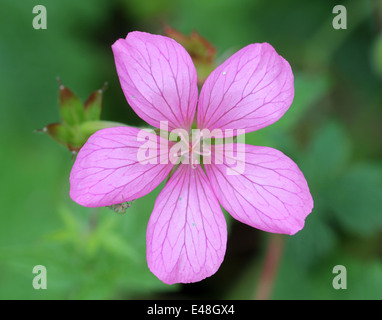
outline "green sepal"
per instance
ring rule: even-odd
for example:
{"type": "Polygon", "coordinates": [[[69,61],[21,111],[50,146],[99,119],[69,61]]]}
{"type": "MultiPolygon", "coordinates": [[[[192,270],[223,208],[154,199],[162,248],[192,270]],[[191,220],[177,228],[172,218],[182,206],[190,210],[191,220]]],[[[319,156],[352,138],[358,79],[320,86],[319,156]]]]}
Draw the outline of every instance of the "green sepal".
{"type": "Polygon", "coordinates": [[[59,106],[61,122],[48,125],[41,130],[36,130],[36,132],[42,132],[46,133],[61,144],[65,146],[71,151],[79,151],[91,135],[97,131],[105,128],[121,126],[125,126],[125,124],[121,123],[100,120],[102,108],[102,97],[106,84],[100,89],[93,92],[89,97],[84,105],[79,99],[71,90],[63,85],[58,78],[59,88],[59,106]]]}
{"type": "Polygon", "coordinates": [[[102,107],[103,93],[107,85],[107,83],[105,83],[103,87],[100,89],[93,92],[86,101],[84,106],[85,120],[86,121],[96,121],[100,120],[101,116],[102,107]]]}
{"type": "Polygon", "coordinates": [[[116,122],[108,121],[86,121],[79,126],[78,129],[81,134],[82,135],[88,137],[95,133],[96,131],[107,128],[113,127],[126,126],[125,124],[116,122]]]}
{"type": "Polygon", "coordinates": [[[65,146],[71,151],[79,151],[84,143],[87,141],[87,137],[81,134],[78,130],[78,128],[67,126],[69,125],[59,123],[55,123],[47,126],[41,132],[45,132],[55,140],[61,144],[65,146]]]}
{"type": "Polygon", "coordinates": [[[42,131],[47,133],[50,136],[57,141],[65,145],[67,145],[70,141],[70,133],[68,129],[63,125],[59,123],[54,123],[45,127],[42,131]]]}
{"type": "Polygon", "coordinates": [[[192,59],[197,70],[198,80],[198,85],[202,86],[204,82],[212,71],[215,69],[216,65],[215,66],[216,51],[215,47],[207,40],[194,30],[190,35],[186,35],[171,27],[166,25],[164,29],[164,34],[169,37],[173,39],[182,45],[190,55],[192,59]]]}
{"type": "Polygon", "coordinates": [[[66,87],[59,80],[59,105],[60,115],[62,122],[70,126],[77,125],[81,123],[85,120],[85,113],[83,103],[79,99],[70,89],[66,87]]]}

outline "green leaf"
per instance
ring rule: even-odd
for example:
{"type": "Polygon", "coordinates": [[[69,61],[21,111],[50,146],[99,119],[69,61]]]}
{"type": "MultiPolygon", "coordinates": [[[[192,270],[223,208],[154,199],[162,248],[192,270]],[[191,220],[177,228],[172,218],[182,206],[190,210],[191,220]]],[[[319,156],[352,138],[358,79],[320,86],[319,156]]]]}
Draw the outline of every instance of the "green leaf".
{"type": "Polygon", "coordinates": [[[276,123],[277,128],[285,130],[293,128],[304,116],[309,108],[313,106],[316,102],[327,94],[332,85],[329,77],[325,74],[313,75],[301,73],[296,73],[294,78],[295,82],[295,94],[293,102],[291,106],[284,116],[276,123]]]}
{"type": "Polygon", "coordinates": [[[301,270],[297,262],[289,257],[285,257],[278,275],[272,299],[320,300],[324,299],[329,300],[357,300],[370,299],[380,300],[382,297],[381,289],[382,285],[382,266],[381,262],[375,259],[365,260],[360,260],[351,255],[345,254],[338,250],[328,259],[323,263],[309,270],[301,270]],[[333,273],[333,269],[337,264],[346,267],[346,279],[347,289],[342,289],[336,290],[333,286],[333,279],[337,274],[333,273]]]}
{"type": "Polygon", "coordinates": [[[303,268],[301,269],[299,264],[295,261],[288,255],[284,255],[274,286],[272,295],[272,299],[277,300],[303,300],[312,299],[313,291],[314,289],[312,283],[311,277],[308,270],[303,268]]]}
{"type": "Polygon", "coordinates": [[[339,250],[314,272],[311,272],[309,281],[312,285],[312,289],[311,294],[314,299],[349,300],[378,300],[382,299],[382,294],[381,290],[382,284],[382,266],[381,261],[374,258],[368,259],[360,259],[352,254],[350,255],[339,250]],[[335,290],[332,285],[334,277],[338,274],[333,273],[333,269],[336,265],[340,265],[346,267],[346,282],[347,288],[343,289],[335,290]]]}
{"type": "Polygon", "coordinates": [[[306,270],[321,262],[327,255],[331,253],[337,242],[337,238],[336,235],[332,229],[326,222],[323,215],[324,211],[317,206],[317,201],[315,201],[315,209],[307,218],[304,228],[292,237],[288,238],[286,249],[286,252],[299,267],[300,270],[306,270]]]}
{"type": "Polygon", "coordinates": [[[305,175],[306,173],[307,180],[313,184],[314,189],[319,190],[325,189],[335,181],[340,175],[350,159],[351,149],[351,143],[347,133],[342,125],[339,123],[333,121],[326,124],[317,131],[316,135],[311,144],[308,151],[309,156],[308,161],[302,168],[305,175]]]}
{"type": "Polygon", "coordinates": [[[369,234],[369,235],[382,230],[382,203],[381,199],[382,191],[382,166],[373,164],[358,164],[353,166],[330,188],[330,205],[334,212],[336,217],[341,225],[346,229],[352,232],[362,235],[369,234]]]}
{"type": "Polygon", "coordinates": [[[374,44],[372,48],[372,57],[373,69],[381,78],[382,76],[382,32],[375,40],[374,44]]]}
{"type": "Polygon", "coordinates": [[[264,145],[279,148],[286,145],[290,148],[293,143],[292,136],[289,132],[294,129],[297,124],[302,121],[308,110],[311,107],[321,98],[325,96],[330,88],[331,84],[329,77],[325,75],[309,75],[301,73],[297,73],[295,76],[295,93],[294,100],[291,106],[282,118],[275,123],[258,131],[247,133],[245,137],[247,143],[254,145],[264,145]]]}

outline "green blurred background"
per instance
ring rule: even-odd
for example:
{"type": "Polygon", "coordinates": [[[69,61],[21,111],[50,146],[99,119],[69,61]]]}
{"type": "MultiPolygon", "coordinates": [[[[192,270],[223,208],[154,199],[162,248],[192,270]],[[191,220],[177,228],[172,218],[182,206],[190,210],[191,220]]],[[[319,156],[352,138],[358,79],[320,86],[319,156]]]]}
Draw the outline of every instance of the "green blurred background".
{"type": "Polygon", "coordinates": [[[140,126],[142,122],[129,107],[122,92],[116,72],[111,47],[112,43],[134,29],[161,34],[165,23],[186,34],[196,30],[216,47],[220,62],[242,47],[252,42],[269,42],[289,61],[294,71],[296,96],[291,108],[278,123],[246,136],[247,143],[273,147],[281,150],[297,162],[307,178],[315,203],[313,213],[307,218],[305,228],[293,237],[285,236],[282,257],[271,295],[271,299],[382,299],[382,293],[382,122],[382,0],[356,0],[340,2],[347,7],[347,30],[335,30],[332,26],[334,1],[274,0],[138,0],[92,1],[1,0],[0,21],[0,177],[0,299],[126,299],[171,298],[254,299],[271,235],[230,220],[227,254],[222,266],[214,276],[196,284],[167,286],[158,280],[147,268],[145,253],[145,234],[147,222],[160,187],[134,204],[125,215],[119,215],[106,208],[96,209],[82,208],[70,200],[68,178],[73,161],[70,152],[47,136],[33,131],[59,120],[57,76],[83,100],[106,81],[110,83],[104,95],[102,119],[140,126]],[[45,265],[48,273],[48,290],[34,290],[32,269],[35,265],[45,265]],[[34,30],[32,9],[37,3],[47,7],[47,30],[34,30]],[[335,290],[332,285],[334,265],[344,265],[347,269],[347,290],[335,290]]]}

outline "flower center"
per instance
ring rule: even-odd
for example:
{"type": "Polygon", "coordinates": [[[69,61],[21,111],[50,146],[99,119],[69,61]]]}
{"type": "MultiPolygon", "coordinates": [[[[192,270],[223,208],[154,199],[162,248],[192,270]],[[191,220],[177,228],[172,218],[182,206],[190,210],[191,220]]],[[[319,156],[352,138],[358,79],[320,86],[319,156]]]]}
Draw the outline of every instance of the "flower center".
{"type": "Polygon", "coordinates": [[[190,134],[186,136],[179,132],[180,141],[183,145],[180,155],[181,157],[180,162],[185,163],[191,164],[192,168],[196,168],[197,165],[203,163],[203,157],[211,155],[211,149],[209,144],[205,143],[202,132],[199,130],[192,130],[190,134]]]}

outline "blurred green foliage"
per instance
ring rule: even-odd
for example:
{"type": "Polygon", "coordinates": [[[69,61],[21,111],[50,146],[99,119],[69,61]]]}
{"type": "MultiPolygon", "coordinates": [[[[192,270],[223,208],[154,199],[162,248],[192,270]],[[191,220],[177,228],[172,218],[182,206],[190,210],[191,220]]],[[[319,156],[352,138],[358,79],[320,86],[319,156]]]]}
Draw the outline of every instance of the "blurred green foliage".
{"type": "Polygon", "coordinates": [[[255,42],[269,42],[291,63],[295,76],[295,99],[291,108],[280,121],[271,126],[246,136],[247,143],[277,148],[295,160],[307,178],[315,203],[314,212],[307,218],[305,228],[295,236],[286,238],[285,249],[272,297],[276,299],[382,299],[382,151],[381,144],[382,94],[382,1],[342,1],[348,12],[348,30],[334,30],[331,26],[333,1],[193,0],[65,1],[3,0],[0,12],[0,114],[1,177],[0,204],[1,212],[0,235],[0,299],[122,299],[170,297],[253,299],[269,235],[247,227],[235,233],[235,224],[230,233],[226,258],[217,274],[199,284],[168,286],[160,282],[146,267],[145,238],[146,227],[159,187],[154,192],[135,202],[125,215],[119,215],[106,208],[96,209],[82,208],[70,200],[68,178],[72,162],[70,153],[52,140],[32,131],[59,120],[57,75],[84,101],[89,93],[101,87],[106,80],[110,84],[104,94],[102,119],[139,126],[143,123],[128,106],[119,84],[110,47],[114,41],[133,30],[162,33],[164,23],[186,34],[197,31],[217,48],[219,63],[245,45],[255,42]],[[32,268],[39,264],[46,265],[48,273],[48,290],[34,290],[32,286],[32,268]],[[47,30],[34,30],[32,26],[32,8],[38,4],[45,5],[48,13],[47,30]],[[333,267],[339,264],[346,266],[348,273],[348,290],[333,290],[333,267]]]}

